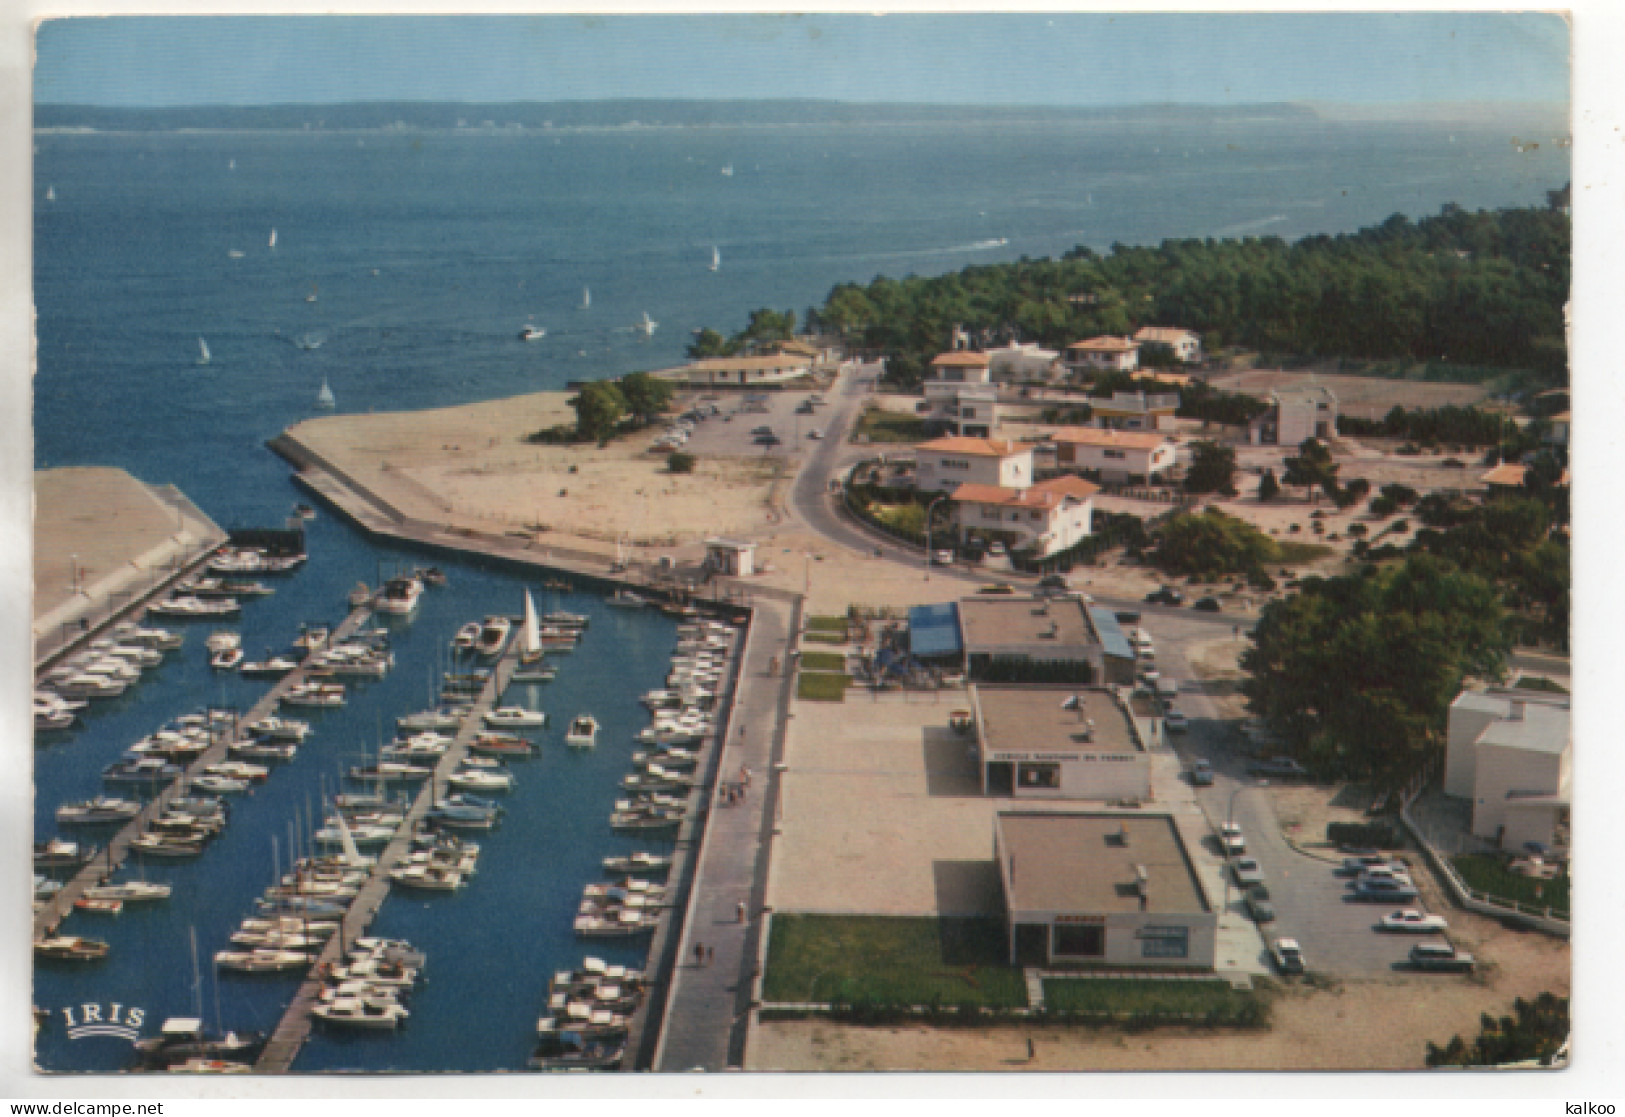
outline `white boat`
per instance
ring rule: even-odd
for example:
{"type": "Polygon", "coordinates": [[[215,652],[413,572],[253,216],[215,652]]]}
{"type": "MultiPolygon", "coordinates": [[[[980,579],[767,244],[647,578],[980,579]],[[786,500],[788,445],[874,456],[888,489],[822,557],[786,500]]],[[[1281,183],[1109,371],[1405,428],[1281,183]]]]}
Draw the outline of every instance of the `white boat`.
{"type": "Polygon", "coordinates": [[[653,321],[645,310],[640,323],[634,328],[639,332],[643,333],[646,336],[652,336],[658,326],[657,322],[653,321]]]}
{"type": "Polygon", "coordinates": [[[217,670],[234,670],[242,664],[244,657],[244,653],[240,647],[223,648],[211,654],[210,659],[210,667],[217,670]]]}
{"type": "Polygon", "coordinates": [[[524,609],[521,632],[520,663],[526,665],[535,664],[542,659],[544,652],[540,637],[540,627],[536,610],[532,596],[527,588],[524,598],[524,609]]]}
{"type": "Polygon", "coordinates": [[[318,409],[334,409],[336,405],[336,399],[325,376],[317,396],[316,405],[318,409]]]}
{"type": "Polygon", "coordinates": [[[547,329],[528,324],[519,332],[519,339],[525,341],[533,341],[545,338],[547,329]]]}
{"type": "Polygon", "coordinates": [[[584,286],[582,296],[581,309],[589,309],[591,305],[591,299],[589,287],[584,286]]]}
{"type": "Polygon", "coordinates": [[[241,259],[246,255],[242,250],[232,249],[228,251],[228,257],[232,259],[241,259]]]}
{"type": "Polygon", "coordinates": [[[406,615],[412,613],[417,607],[423,591],[423,584],[418,578],[410,576],[396,576],[388,579],[375,599],[374,608],[380,612],[395,615],[406,615]]]}
{"type": "Polygon", "coordinates": [[[416,863],[391,870],[390,877],[393,882],[407,888],[428,891],[455,891],[463,885],[463,874],[459,869],[428,863],[416,863]]]}
{"type": "Polygon", "coordinates": [[[305,301],[308,303],[314,303],[318,301],[318,290],[317,286],[314,282],[312,285],[312,292],[306,296],[305,301]]]}
{"type": "Polygon", "coordinates": [[[279,676],[284,675],[296,669],[299,665],[291,659],[280,656],[274,656],[264,660],[241,662],[240,673],[245,677],[270,676],[279,676]]]}
{"type": "Polygon", "coordinates": [[[169,884],[152,883],[141,880],[95,886],[86,889],[85,896],[90,899],[106,901],[131,902],[144,902],[168,899],[172,893],[172,888],[169,884]]]}
{"type": "Polygon", "coordinates": [[[447,780],[448,785],[460,791],[471,792],[506,792],[512,789],[514,780],[511,773],[490,771],[477,768],[464,768],[453,773],[447,780]]]}
{"type": "Polygon", "coordinates": [[[733,165],[730,163],[723,166],[720,173],[726,177],[732,177],[734,174],[734,170],[733,165]]]}
{"type": "Polygon", "coordinates": [[[268,243],[268,248],[275,249],[277,245],[277,230],[273,227],[270,233],[268,243]]]}
{"type": "Polygon", "coordinates": [[[452,640],[452,647],[457,650],[464,651],[472,651],[479,640],[483,626],[478,622],[471,622],[462,625],[452,640]]]}
{"type": "Polygon", "coordinates": [[[717,247],[713,246],[711,262],[708,269],[715,272],[719,270],[720,266],[720,253],[717,247]]]}
{"type": "Polygon", "coordinates": [[[485,618],[480,635],[474,649],[477,654],[488,657],[498,656],[507,643],[513,624],[507,616],[493,615],[485,618]]]}
{"type": "Polygon", "coordinates": [[[583,714],[573,719],[564,737],[565,744],[574,747],[595,747],[599,727],[597,720],[591,714],[583,714]]]}
{"type": "Polygon", "coordinates": [[[397,727],[406,731],[456,729],[460,726],[465,713],[449,708],[442,708],[407,715],[397,718],[397,727]]]}
{"type": "Polygon", "coordinates": [[[56,818],[60,825],[89,825],[127,821],[141,812],[142,804],[138,801],[106,796],[97,796],[86,801],[60,806],[56,812],[56,818]]]}
{"type": "Polygon", "coordinates": [[[198,341],[200,349],[199,365],[208,365],[211,361],[211,354],[206,342],[202,337],[198,337],[198,341]]]}
{"type": "Polygon", "coordinates": [[[515,706],[505,706],[493,709],[484,715],[485,724],[492,728],[513,728],[542,727],[547,724],[547,715],[541,711],[535,711],[515,706]]]}
{"type": "Polygon", "coordinates": [[[609,604],[620,607],[635,608],[642,608],[648,604],[647,599],[633,591],[625,589],[619,589],[608,599],[609,604]]]}
{"type": "Polygon", "coordinates": [[[311,1015],[327,1025],[375,1030],[395,1030],[410,1016],[408,1010],[397,1002],[351,996],[320,1003],[310,1008],[311,1015]]]}
{"type": "Polygon", "coordinates": [[[49,185],[45,197],[47,201],[54,201],[56,198],[54,190],[54,185],[49,185]]]}

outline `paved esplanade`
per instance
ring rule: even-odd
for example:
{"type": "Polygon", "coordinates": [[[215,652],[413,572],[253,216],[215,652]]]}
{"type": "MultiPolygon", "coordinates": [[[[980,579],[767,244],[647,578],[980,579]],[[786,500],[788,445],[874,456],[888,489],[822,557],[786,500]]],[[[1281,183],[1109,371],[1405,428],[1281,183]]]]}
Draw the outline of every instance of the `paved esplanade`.
{"type": "Polygon", "coordinates": [[[718,778],[668,997],[663,1029],[653,1068],[658,1071],[719,1070],[743,1064],[745,1029],[756,968],[772,817],[773,758],[781,753],[788,706],[788,682],[794,675],[784,653],[798,617],[792,605],[758,594],[733,706],[719,760],[718,778]],[[727,805],[719,789],[742,780],[741,768],[749,766],[749,785],[742,802],[727,805]],[[706,952],[703,964],[696,957],[701,946],[706,952]],[[779,673],[769,673],[777,658],[779,673]]]}

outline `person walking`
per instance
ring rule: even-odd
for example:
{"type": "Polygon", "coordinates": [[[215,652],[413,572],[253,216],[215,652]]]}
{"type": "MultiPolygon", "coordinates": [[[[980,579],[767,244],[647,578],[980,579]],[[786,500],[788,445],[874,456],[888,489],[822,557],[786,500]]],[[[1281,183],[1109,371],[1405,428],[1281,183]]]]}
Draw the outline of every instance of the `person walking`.
{"type": "Polygon", "coordinates": [[[1029,1062],[1033,1061],[1035,1057],[1035,1047],[1034,1042],[1031,1037],[1027,1037],[1027,1058],[1029,1062]]]}
{"type": "Polygon", "coordinates": [[[704,966],[706,948],[702,944],[696,943],[695,948],[696,966],[704,966]]]}
{"type": "Polygon", "coordinates": [[[745,902],[741,901],[736,906],[736,921],[741,924],[745,923],[746,911],[746,906],[745,902]]]}

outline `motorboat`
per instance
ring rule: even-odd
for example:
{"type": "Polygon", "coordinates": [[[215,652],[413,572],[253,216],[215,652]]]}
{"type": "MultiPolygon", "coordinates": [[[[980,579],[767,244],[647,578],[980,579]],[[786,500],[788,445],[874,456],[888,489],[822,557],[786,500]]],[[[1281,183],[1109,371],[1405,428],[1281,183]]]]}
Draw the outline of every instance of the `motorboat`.
{"type": "Polygon", "coordinates": [[[454,772],[447,780],[448,785],[461,791],[484,792],[506,792],[512,789],[514,781],[513,774],[505,772],[496,772],[482,769],[465,767],[454,772]]]}
{"type": "Polygon", "coordinates": [[[96,885],[86,889],[84,894],[86,898],[102,900],[117,900],[125,903],[150,902],[168,899],[172,894],[172,886],[168,884],[149,882],[142,880],[134,880],[115,884],[96,885]]]}
{"type": "Polygon", "coordinates": [[[388,578],[374,601],[374,608],[379,612],[394,615],[408,615],[416,609],[423,590],[423,583],[415,577],[407,575],[388,578]]]}
{"type": "Polygon", "coordinates": [[[393,744],[380,750],[380,759],[400,761],[432,760],[444,755],[454,739],[432,731],[422,731],[403,740],[398,740],[393,744]]]}
{"type": "Polygon", "coordinates": [[[218,775],[205,774],[194,778],[191,782],[195,788],[215,794],[235,794],[247,791],[251,782],[245,779],[218,775]]]}
{"type": "Polygon", "coordinates": [[[218,630],[210,634],[205,641],[205,648],[212,655],[241,647],[241,637],[238,632],[229,630],[218,630]]]}
{"type": "Polygon", "coordinates": [[[239,973],[254,974],[280,973],[309,968],[312,959],[308,953],[302,951],[262,948],[243,951],[218,951],[214,957],[215,965],[221,969],[239,973]]]}
{"type": "Polygon", "coordinates": [[[507,643],[512,627],[512,622],[508,617],[495,615],[486,617],[483,623],[480,635],[474,647],[475,652],[481,656],[492,657],[499,655],[507,643]]]}
{"type": "Polygon", "coordinates": [[[103,769],[102,777],[107,783],[153,786],[170,783],[185,771],[180,765],[154,757],[131,757],[116,761],[103,769]]]}
{"type": "Polygon", "coordinates": [[[82,846],[77,842],[54,838],[42,843],[33,843],[33,864],[36,869],[59,870],[76,869],[92,860],[100,850],[94,846],[82,846]]]}
{"type": "Polygon", "coordinates": [[[514,734],[496,733],[484,733],[476,736],[469,746],[469,751],[477,755],[500,757],[529,757],[535,755],[536,747],[534,743],[514,734]]]}
{"type": "Polygon", "coordinates": [[[643,851],[635,851],[629,855],[605,857],[602,862],[606,871],[627,874],[649,874],[665,872],[669,870],[672,864],[672,858],[643,851]]]}
{"type": "Polygon", "coordinates": [[[564,737],[565,744],[574,747],[594,747],[600,727],[596,718],[589,714],[582,714],[573,719],[564,737]]]}
{"type": "Polygon", "coordinates": [[[397,1002],[351,996],[318,1003],[309,1010],[312,1016],[330,1026],[376,1030],[393,1030],[403,1024],[409,1015],[408,1010],[397,1002]]]}
{"type": "Polygon", "coordinates": [[[546,1071],[561,1070],[618,1070],[624,1057],[625,1043],[621,1040],[588,1038],[575,1031],[563,1029],[540,1036],[537,1047],[526,1064],[530,1069],[546,1071]]]}
{"type": "Polygon", "coordinates": [[[227,760],[206,765],[203,770],[207,774],[252,781],[264,780],[269,774],[269,768],[243,761],[227,760]]]}
{"type": "Polygon", "coordinates": [[[598,913],[579,913],[574,920],[574,931],[578,937],[628,937],[651,933],[656,929],[660,920],[659,913],[633,908],[624,908],[616,910],[608,910],[598,913]]]}
{"type": "Polygon", "coordinates": [[[452,641],[453,650],[464,651],[472,651],[478,642],[482,631],[482,625],[476,621],[472,621],[461,626],[452,641]]]}
{"type": "Polygon", "coordinates": [[[124,643],[141,644],[165,651],[179,648],[183,642],[183,636],[161,628],[145,627],[134,622],[122,622],[112,630],[114,637],[124,643]]]}
{"type": "Polygon", "coordinates": [[[409,731],[424,730],[455,730],[460,727],[466,714],[461,711],[443,707],[439,709],[419,712],[398,718],[396,723],[398,728],[409,731]]]}
{"type": "Polygon", "coordinates": [[[590,622],[590,617],[586,614],[581,614],[560,610],[556,610],[543,615],[540,619],[548,625],[560,627],[587,628],[590,622]]]}
{"type": "Polygon", "coordinates": [[[98,699],[116,697],[123,694],[129,685],[127,681],[89,673],[73,673],[54,681],[53,686],[58,693],[67,698],[76,698],[98,699]]]}
{"type": "Polygon", "coordinates": [[[307,681],[298,684],[281,696],[280,701],[285,704],[298,707],[335,708],[344,705],[346,692],[343,684],[329,684],[312,681],[307,681]]]}
{"type": "Polygon", "coordinates": [[[108,796],[97,796],[87,800],[59,807],[56,812],[57,823],[64,825],[93,825],[125,822],[139,814],[143,805],[137,801],[108,796]]]}
{"type": "Polygon", "coordinates": [[[486,725],[492,728],[539,728],[547,725],[547,714],[542,711],[535,711],[515,706],[502,706],[485,713],[483,719],[486,725]]]}
{"type": "Polygon", "coordinates": [[[244,727],[245,731],[254,737],[265,740],[301,743],[310,731],[309,723],[295,719],[285,719],[272,715],[244,727]]]}
{"type": "Polygon", "coordinates": [[[210,667],[216,670],[233,670],[239,667],[244,659],[244,654],[240,647],[234,647],[212,653],[210,657],[210,667]]]}
{"type": "Polygon", "coordinates": [[[298,746],[291,743],[278,743],[266,741],[249,740],[230,743],[228,747],[229,754],[246,760],[291,761],[297,756],[298,746]]]}
{"type": "Polygon", "coordinates": [[[352,766],[349,770],[349,778],[361,781],[376,781],[380,782],[403,781],[415,781],[429,778],[433,773],[432,768],[398,761],[381,760],[375,764],[363,766],[352,766]]]}
{"type": "Polygon", "coordinates": [[[525,341],[531,341],[540,340],[546,337],[546,329],[528,324],[519,332],[519,339],[525,341]]]}
{"type": "Polygon", "coordinates": [[[557,670],[539,662],[533,665],[522,665],[516,668],[510,677],[510,683],[540,683],[551,682],[556,678],[557,670]]]}
{"type": "Polygon", "coordinates": [[[34,954],[37,959],[45,961],[56,961],[81,963],[99,961],[105,958],[109,951],[108,943],[78,936],[53,935],[36,941],[33,946],[34,954]]]}
{"type": "Polygon", "coordinates": [[[399,867],[391,871],[390,876],[394,883],[410,889],[426,891],[455,891],[462,886],[464,877],[460,869],[429,863],[417,863],[399,867]]]}
{"type": "Polygon", "coordinates": [[[149,833],[145,833],[132,840],[128,848],[145,857],[169,860],[190,858],[200,856],[204,850],[204,841],[199,837],[191,840],[149,833]]]}
{"type": "Polygon", "coordinates": [[[215,576],[194,577],[178,583],[176,588],[181,593],[204,599],[214,598],[268,596],[275,591],[262,582],[239,578],[215,576]]]}
{"type": "Polygon", "coordinates": [[[235,598],[204,599],[188,595],[178,595],[147,607],[147,615],[179,620],[217,619],[238,616],[242,608],[235,598]]]}
{"type": "Polygon", "coordinates": [[[212,1035],[206,1031],[202,1019],[196,1016],[165,1019],[157,1036],[138,1039],[134,1044],[138,1066],[146,1070],[173,1070],[199,1063],[211,1063],[214,1070],[230,1067],[249,1067],[263,1049],[267,1036],[257,1032],[238,1033],[229,1031],[221,1035],[212,1035]]]}
{"type": "MultiPolygon", "coordinates": [[[[272,656],[267,659],[240,663],[240,674],[244,677],[278,677],[288,674],[299,666],[297,662],[282,656],[272,656]]],[[[240,650],[237,658],[242,659],[240,650]]]]}
{"type": "Polygon", "coordinates": [[[118,899],[101,899],[82,896],[74,902],[74,909],[89,914],[116,915],[122,912],[124,905],[123,901],[118,899]]]}

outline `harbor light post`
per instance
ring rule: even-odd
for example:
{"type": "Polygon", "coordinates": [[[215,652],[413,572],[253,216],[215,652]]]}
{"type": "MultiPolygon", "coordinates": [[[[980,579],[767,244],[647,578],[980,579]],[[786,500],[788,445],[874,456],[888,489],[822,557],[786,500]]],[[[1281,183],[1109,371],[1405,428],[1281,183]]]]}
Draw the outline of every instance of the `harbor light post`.
{"type": "Polygon", "coordinates": [[[929,581],[930,571],[933,558],[931,533],[933,512],[937,505],[950,498],[948,494],[941,494],[928,504],[925,519],[926,547],[924,580],[929,581]]]}

